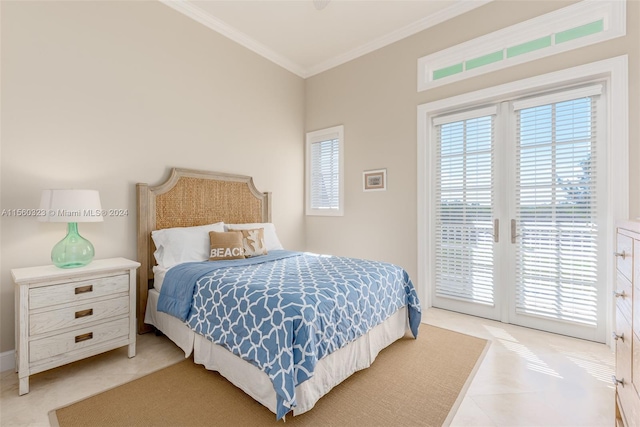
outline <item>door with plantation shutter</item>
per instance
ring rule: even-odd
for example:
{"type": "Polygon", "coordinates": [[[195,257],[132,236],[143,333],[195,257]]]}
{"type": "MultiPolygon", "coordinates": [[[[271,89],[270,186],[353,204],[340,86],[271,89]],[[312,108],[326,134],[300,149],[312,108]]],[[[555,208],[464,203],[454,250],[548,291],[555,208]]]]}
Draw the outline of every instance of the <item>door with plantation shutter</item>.
{"type": "Polygon", "coordinates": [[[495,158],[497,107],[489,107],[447,116],[435,119],[437,145],[436,149],[435,210],[434,268],[435,282],[433,300],[435,306],[498,320],[500,313],[496,298],[497,257],[496,256],[499,206],[495,197],[495,158]]]}
{"type": "Polygon", "coordinates": [[[514,323],[593,340],[604,340],[605,292],[604,259],[600,249],[605,246],[604,239],[603,208],[606,201],[603,184],[605,151],[598,142],[605,127],[600,124],[602,113],[602,86],[595,85],[514,102],[515,182],[510,234],[513,263],[510,279],[512,283],[510,319],[514,323]]]}
{"type": "Polygon", "coordinates": [[[500,103],[495,106],[434,118],[436,142],[434,230],[434,267],[433,305],[506,322],[597,341],[605,341],[605,299],[604,255],[600,249],[605,246],[602,208],[606,200],[604,181],[605,155],[603,132],[604,105],[601,84],[500,103]]]}

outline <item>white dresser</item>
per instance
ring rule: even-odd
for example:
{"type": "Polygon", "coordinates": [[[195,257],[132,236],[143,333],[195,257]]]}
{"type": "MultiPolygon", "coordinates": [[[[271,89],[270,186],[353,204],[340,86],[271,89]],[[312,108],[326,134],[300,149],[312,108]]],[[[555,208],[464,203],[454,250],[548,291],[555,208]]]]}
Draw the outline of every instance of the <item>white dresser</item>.
{"type": "Polygon", "coordinates": [[[640,426],[640,222],[632,221],[621,221],[617,223],[616,236],[616,264],[617,270],[616,287],[614,291],[616,303],[616,323],[614,333],[614,337],[616,345],[616,369],[614,379],[616,386],[616,426],[640,426]]]}
{"type": "Polygon", "coordinates": [[[136,271],[140,263],[123,258],[93,260],[88,266],[71,269],[63,269],[50,265],[37,267],[12,269],[12,276],[15,284],[16,340],[16,368],[19,378],[19,395],[29,393],[29,376],[56,367],[123,346],[128,346],[128,357],[134,357],[136,350],[136,271]]]}

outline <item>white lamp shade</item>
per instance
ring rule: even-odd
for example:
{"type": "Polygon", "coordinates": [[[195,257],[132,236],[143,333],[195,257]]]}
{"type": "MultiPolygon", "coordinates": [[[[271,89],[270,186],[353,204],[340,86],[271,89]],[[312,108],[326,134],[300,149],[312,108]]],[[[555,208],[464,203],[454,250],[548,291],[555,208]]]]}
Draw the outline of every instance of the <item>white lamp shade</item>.
{"type": "Polygon", "coordinates": [[[39,216],[39,220],[45,222],[99,222],[103,221],[103,215],[98,190],[85,190],[69,189],[65,190],[57,189],[42,190],[40,209],[43,214],[39,216]]]}

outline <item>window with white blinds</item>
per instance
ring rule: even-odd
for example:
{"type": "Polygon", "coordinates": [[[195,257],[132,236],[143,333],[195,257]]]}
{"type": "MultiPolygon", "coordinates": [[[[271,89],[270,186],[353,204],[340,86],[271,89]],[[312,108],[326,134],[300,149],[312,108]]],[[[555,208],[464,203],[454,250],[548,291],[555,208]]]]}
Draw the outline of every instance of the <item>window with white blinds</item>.
{"type": "Polygon", "coordinates": [[[494,148],[496,108],[488,108],[433,119],[437,134],[435,194],[435,295],[485,304],[494,304],[493,263],[494,148]]]}
{"type": "Polygon", "coordinates": [[[343,125],[308,133],[306,140],[306,211],[307,215],[343,215],[343,166],[344,162],[343,155],[343,125]]]}
{"type": "Polygon", "coordinates": [[[595,326],[598,319],[598,243],[597,164],[596,136],[597,110],[594,102],[603,89],[599,85],[516,102],[513,104],[516,117],[516,234],[516,312],[531,315],[595,326]]]}

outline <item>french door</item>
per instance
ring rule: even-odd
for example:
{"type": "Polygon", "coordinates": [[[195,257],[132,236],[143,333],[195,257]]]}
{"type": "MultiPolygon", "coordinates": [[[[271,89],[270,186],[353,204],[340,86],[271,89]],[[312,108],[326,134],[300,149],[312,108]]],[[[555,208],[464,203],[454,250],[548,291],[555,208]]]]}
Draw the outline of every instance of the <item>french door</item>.
{"type": "Polygon", "coordinates": [[[433,196],[433,270],[432,302],[434,306],[530,327],[602,342],[605,338],[605,272],[603,253],[605,230],[604,217],[606,165],[603,89],[602,85],[591,85],[502,103],[434,118],[435,142],[433,196]]]}

